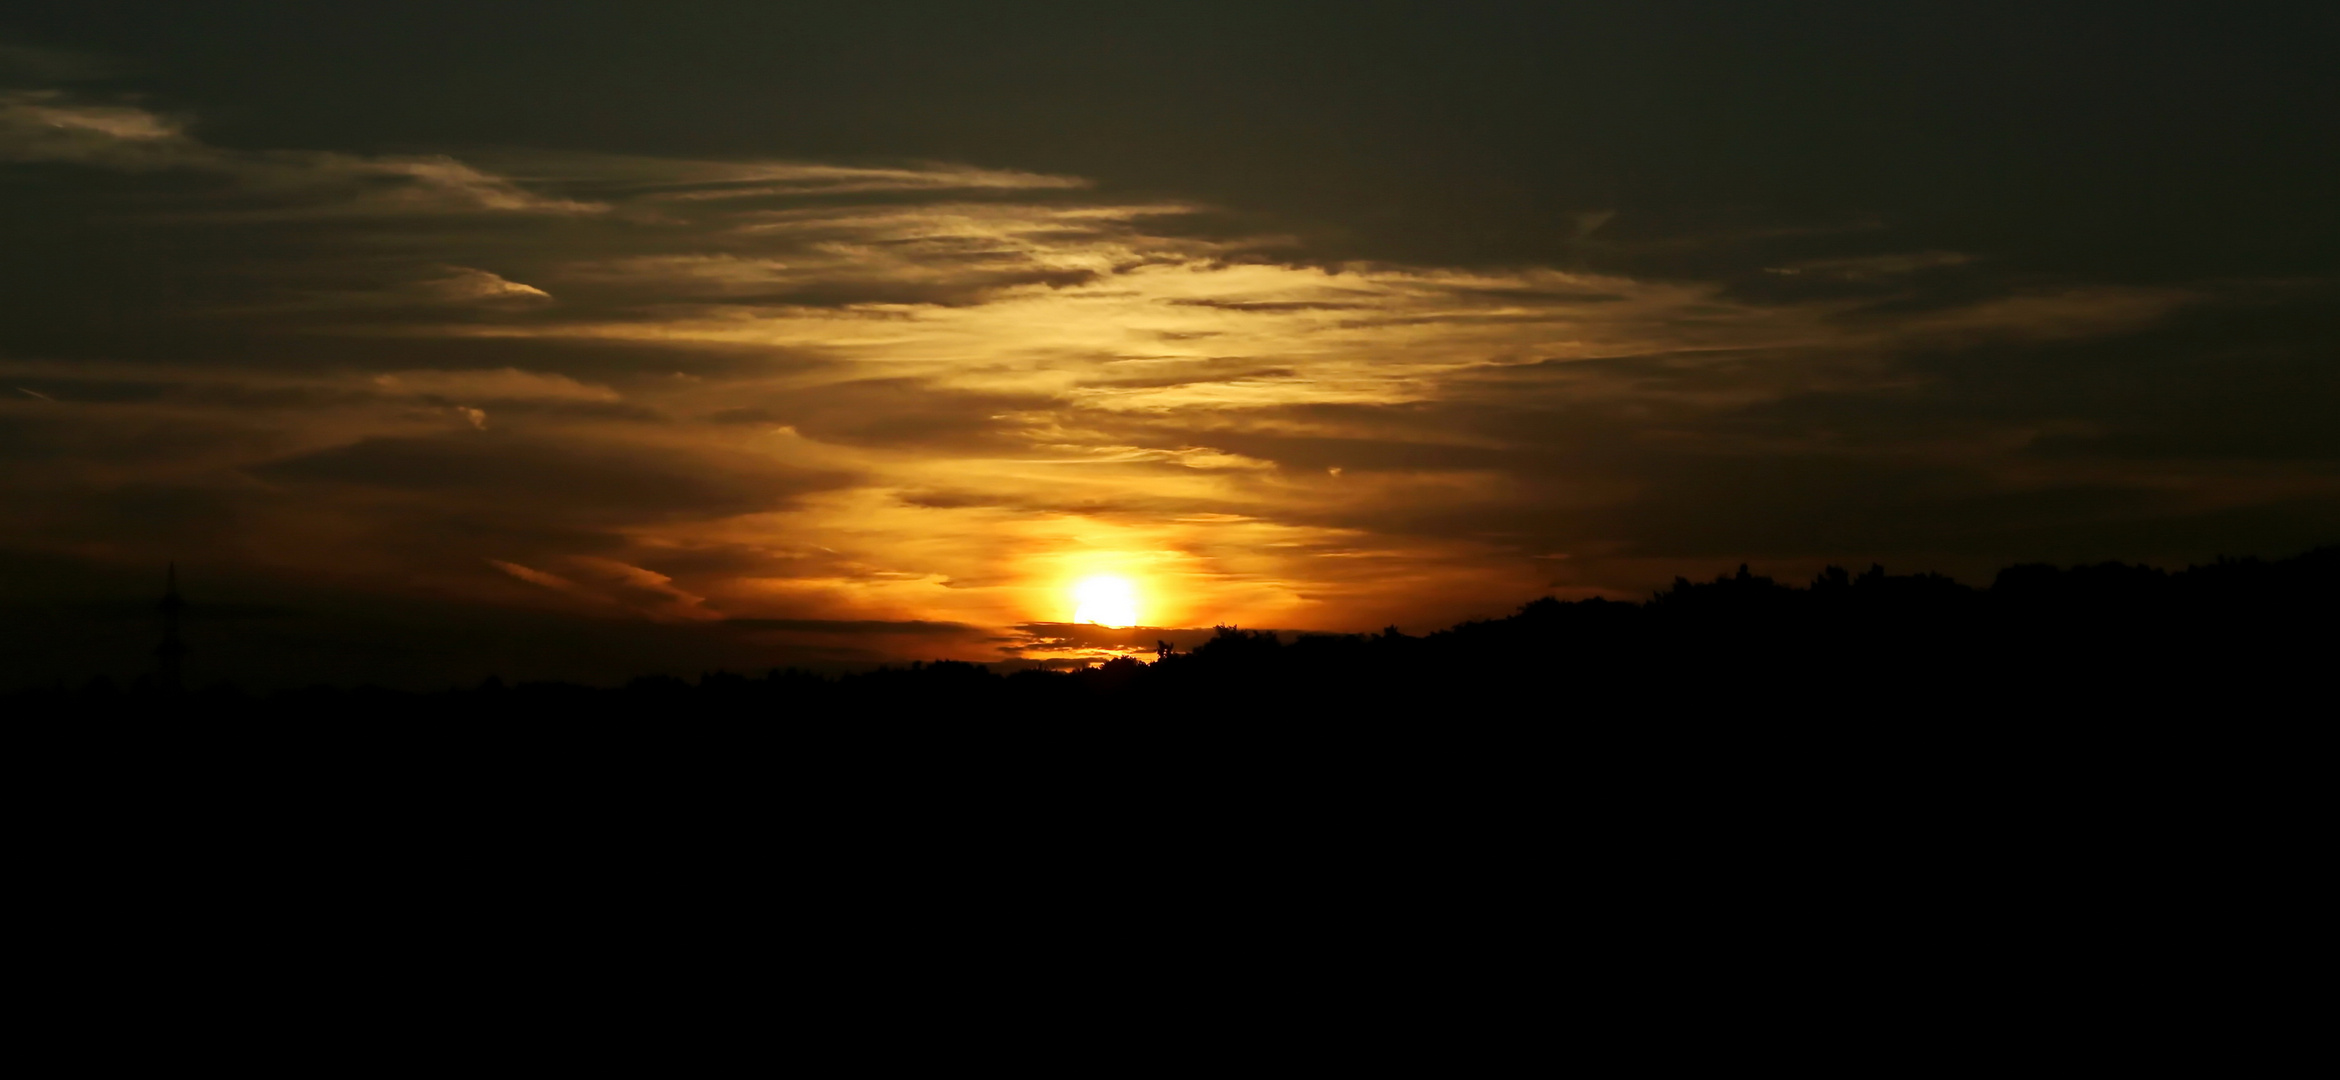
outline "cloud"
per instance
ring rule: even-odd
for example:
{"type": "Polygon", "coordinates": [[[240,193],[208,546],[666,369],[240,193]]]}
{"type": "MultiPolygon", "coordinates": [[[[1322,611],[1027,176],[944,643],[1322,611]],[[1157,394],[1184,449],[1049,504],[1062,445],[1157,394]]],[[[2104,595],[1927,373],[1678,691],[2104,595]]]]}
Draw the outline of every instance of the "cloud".
{"type": "Polygon", "coordinates": [[[949,165],[935,165],[921,169],[865,168],[795,162],[729,164],[703,164],[688,179],[676,178],[677,168],[671,163],[652,167],[670,179],[646,189],[657,198],[688,200],[739,199],[790,196],[990,189],[1014,191],[1087,188],[1088,180],[1015,171],[978,169],[949,165]]]}
{"type": "Polygon", "coordinates": [[[548,588],[564,591],[579,591],[580,587],[574,582],[562,577],[517,564],[495,559],[487,559],[488,564],[520,580],[548,588]]]}
{"type": "Polygon", "coordinates": [[[720,620],[721,614],[707,608],[705,599],[675,587],[669,576],[611,559],[588,556],[570,556],[567,561],[576,568],[575,576],[566,577],[493,558],[486,563],[518,579],[587,601],[594,605],[615,608],[660,621],[720,620]]]}
{"type": "Polygon", "coordinates": [[[1975,303],[1935,310],[1880,322],[1879,330],[1905,340],[1939,342],[1947,338],[2000,337],[2030,339],[2063,339],[2100,337],[2138,329],[2164,319],[2198,296],[2182,289],[2100,286],[2036,292],[1994,298],[1975,303]]]}
{"type": "Polygon", "coordinates": [[[438,275],[413,283],[407,291],[426,301],[463,305],[527,305],[550,301],[552,295],[538,288],[509,280],[491,272],[474,268],[449,266],[438,275]]]}
{"type": "Polygon", "coordinates": [[[824,635],[885,635],[960,636],[979,629],[965,624],[916,620],[883,621],[877,620],[787,619],[783,618],[737,618],[729,620],[731,625],[747,629],[793,631],[824,635]]]}
{"type": "Polygon", "coordinates": [[[470,210],[563,214],[599,213],[608,209],[606,204],[547,196],[529,190],[514,181],[487,173],[448,156],[362,158],[345,155],[320,154],[312,157],[285,159],[296,179],[356,181],[362,188],[344,205],[351,210],[465,211],[470,210]],[[381,180],[399,181],[387,184],[371,183],[381,180]]]}
{"type": "MultiPolygon", "coordinates": [[[[0,158],[21,192],[16,316],[0,329],[0,373],[28,390],[0,401],[0,494],[26,511],[0,524],[0,542],[124,560],[184,549],[315,579],[603,618],[714,625],[840,658],[908,650],[1068,659],[1153,645],[1055,625],[1069,580],[1109,572],[1140,582],[1159,621],[1363,629],[1500,613],[1552,586],[1626,596],[1701,559],[1884,557],[1938,545],[2001,556],[2118,526],[2329,500],[2328,445],[2309,409],[2247,408],[2216,392],[2220,372],[2300,403],[2330,396],[2300,349],[2324,294],[2071,280],[2015,272],[1983,252],[1875,254],[1887,231],[1771,230],[1803,248],[1715,274],[1566,267],[1324,261],[1184,201],[1116,198],[1073,178],[967,166],[698,161],[551,153],[471,158],[229,150],[200,141],[192,124],[129,104],[22,93],[0,102],[0,158]],[[2173,421],[2200,402],[2221,402],[2247,422],[2173,421]]],[[[1631,224],[1588,214],[1580,239],[1631,224]]]]}
{"type": "Polygon", "coordinates": [[[1164,640],[1180,651],[1189,650],[1216,635],[1214,628],[1175,628],[1153,627],[1110,628],[1098,625],[1057,622],[1037,622],[1018,625],[1012,628],[1024,638],[1003,646],[1001,651],[1019,654],[1040,651],[1094,650],[1153,654],[1164,640]]]}
{"type": "Polygon", "coordinates": [[[209,210],[251,218],[363,214],[510,213],[588,214],[608,210],[606,204],[548,196],[445,155],[367,156],[328,152],[244,152],[215,147],[191,137],[186,124],[138,106],[83,101],[54,90],[0,92],[0,161],[60,163],[132,172],[179,171],[211,174],[229,180],[247,205],[209,210]],[[248,205],[254,198],[269,205],[248,205]]]}
{"type": "Polygon", "coordinates": [[[593,185],[617,198],[693,201],[785,193],[792,195],[857,194],[872,192],[936,192],[958,190],[1078,190],[1092,186],[1086,178],[983,168],[948,162],[930,162],[888,166],[859,166],[824,162],[755,160],[729,161],[616,154],[507,152],[496,157],[497,163],[510,170],[553,178],[563,183],[593,185]]]}
{"type": "Polygon", "coordinates": [[[0,159],[24,162],[64,162],[128,168],[149,168],[208,156],[186,136],[182,125],[142,108],[77,102],[58,91],[0,91],[0,159]]]}
{"type": "Polygon", "coordinates": [[[621,396],[608,386],[586,384],[565,375],[524,371],[514,368],[489,370],[454,371],[444,370],[413,370],[385,373],[371,377],[371,383],[383,393],[480,401],[565,401],[616,402],[621,396]]]}
{"type": "Polygon", "coordinates": [[[724,516],[780,509],[797,496],[833,484],[835,480],[744,455],[604,440],[591,441],[469,432],[455,435],[375,437],[254,466],[253,474],[276,483],[339,486],[430,498],[434,513],[455,509],[488,510],[533,521],[644,522],[673,517],[724,516]]]}

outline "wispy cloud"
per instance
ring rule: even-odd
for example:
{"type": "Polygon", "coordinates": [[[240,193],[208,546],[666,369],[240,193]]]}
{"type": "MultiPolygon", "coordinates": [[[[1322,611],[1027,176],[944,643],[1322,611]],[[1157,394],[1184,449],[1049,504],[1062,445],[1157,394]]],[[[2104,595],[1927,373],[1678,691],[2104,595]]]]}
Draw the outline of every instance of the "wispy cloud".
{"type": "Polygon", "coordinates": [[[385,393],[454,398],[478,401],[570,401],[615,402],[621,396],[608,386],[587,385],[565,375],[524,371],[514,368],[483,370],[410,370],[373,375],[370,382],[385,393]]]}
{"type": "Polygon", "coordinates": [[[421,294],[436,299],[462,303],[483,303],[520,302],[551,300],[550,294],[536,287],[508,280],[492,272],[466,267],[448,267],[446,274],[416,283],[415,290],[421,294]]]}
{"type": "MultiPolygon", "coordinates": [[[[1363,629],[1494,613],[1550,587],[1622,593],[1711,551],[1813,558],[1992,530],[2081,530],[2100,520],[2329,495],[2329,474],[2259,459],[2142,471],[2073,449],[2152,418],[2067,394],[2006,405],[2004,387],[2078,362],[2215,300],[2198,290],[2009,277],[1923,292],[1931,273],[1985,274],[1989,260],[1951,252],[1829,255],[1773,264],[1795,296],[1755,296],[1741,282],[1576,269],[1311,262],[1281,239],[1207,229],[1199,206],[1101,193],[1075,178],[967,166],[688,161],[543,153],[488,159],[230,151],[143,107],[40,92],[0,97],[0,153],[30,191],[90,200],[68,173],[104,170],[120,189],[90,217],[126,249],[169,239],[188,252],[98,336],[32,309],[12,333],[85,350],[72,358],[14,346],[0,372],[36,385],[0,408],[0,450],[43,466],[9,472],[0,494],[34,511],[0,524],[0,542],[118,555],[168,547],[448,597],[801,635],[858,625],[976,658],[1152,647],[1062,626],[1067,585],[1095,573],[1135,580],[1151,622],[1363,629]]],[[[150,270],[118,259],[77,278],[150,270]]],[[[78,251],[34,253],[70,269],[78,251]]]]}
{"type": "Polygon", "coordinates": [[[88,102],[51,90],[0,92],[0,160],[57,163],[140,172],[173,171],[207,173],[232,181],[232,194],[265,201],[237,208],[245,216],[497,212],[572,214],[604,212],[605,204],[546,195],[443,155],[367,156],[326,152],[239,152],[210,145],[193,137],[186,123],[135,105],[88,102]]]}

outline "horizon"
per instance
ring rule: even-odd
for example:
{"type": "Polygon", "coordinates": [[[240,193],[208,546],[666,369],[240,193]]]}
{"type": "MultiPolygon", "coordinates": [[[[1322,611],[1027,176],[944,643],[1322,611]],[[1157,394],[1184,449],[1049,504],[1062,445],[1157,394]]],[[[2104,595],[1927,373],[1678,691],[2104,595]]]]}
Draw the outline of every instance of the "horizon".
{"type": "MultiPolygon", "coordinates": [[[[2062,575],[2135,570],[2166,581],[2247,566],[2285,568],[2340,554],[2340,544],[2328,544],[2284,557],[2218,555],[2208,562],[2175,568],[2111,561],[2065,566],[2037,563],[2005,566],[1980,585],[1926,569],[1895,573],[1877,562],[1862,570],[1830,564],[1802,583],[1744,565],[1706,577],[1682,577],[1640,598],[1541,596],[1504,612],[1475,615],[1445,626],[1336,629],[1218,624],[1209,627],[1105,626],[1094,623],[1032,622],[1013,628],[1024,637],[1011,647],[969,625],[929,624],[914,632],[947,635],[939,640],[981,643],[974,651],[847,657],[808,655],[751,638],[745,650],[720,640],[678,638],[653,651],[684,660],[679,666],[629,671],[595,670],[554,647],[506,672],[473,651],[442,647],[434,652],[411,638],[391,647],[428,654],[423,664],[391,668],[376,660],[338,669],[360,677],[330,678],[341,658],[321,669],[298,670],[273,653],[288,635],[282,631],[239,642],[237,629],[273,619],[308,619],[295,633],[363,636],[376,628],[334,617],[342,612],[188,601],[178,587],[177,566],[166,567],[165,590],[146,602],[122,599],[47,610],[43,630],[52,634],[68,624],[104,624],[116,654],[111,665],[76,674],[50,669],[32,678],[41,650],[16,639],[2,653],[14,661],[33,653],[35,663],[0,665],[0,694],[82,686],[270,693],[317,687],[376,687],[407,692],[449,692],[482,685],[561,685],[606,688],[680,676],[686,681],[741,675],[841,677],[929,664],[965,664],[996,673],[1094,670],[1108,661],[1190,654],[1208,642],[1230,635],[1267,635],[1287,645],[1310,639],[1438,638],[1514,621],[1542,605],[1596,602],[1641,609],[1711,586],[1748,585],[1814,595],[1832,586],[1945,582],[1958,592],[1990,597],[2021,571],[2047,570],[2062,575]],[[206,667],[200,655],[192,678],[181,680],[180,664],[191,651],[180,630],[190,613],[231,661],[206,667]],[[759,655],[784,662],[719,663],[759,655]],[[151,631],[143,651],[136,647],[141,629],[151,631]]],[[[742,631],[792,630],[821,634],[900,631],[899,625],[854,626],[814,621],[726,619],[742,631]]],[[[581,625],[639,630],[662,625],[588,616],[581,625]]],[[[2241,594],[2241,602],[2266,603],[2269,597],[2241,594]]]]}

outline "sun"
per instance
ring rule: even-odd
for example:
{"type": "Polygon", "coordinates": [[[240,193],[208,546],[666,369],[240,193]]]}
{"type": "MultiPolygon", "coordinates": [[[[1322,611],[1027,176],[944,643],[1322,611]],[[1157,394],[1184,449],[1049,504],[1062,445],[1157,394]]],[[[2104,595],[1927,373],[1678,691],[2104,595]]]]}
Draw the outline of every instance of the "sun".
{"type": "Polygon", "coordinates": [[[1137,625],[1139,621],[1136,591],[1128,579],[1101,574],[1083,579],[1074,585],[1071,591],[1075,606],[1073,621],[1077,623],[1092,623],[1113,628],[1123,628],[1137,625]]]}

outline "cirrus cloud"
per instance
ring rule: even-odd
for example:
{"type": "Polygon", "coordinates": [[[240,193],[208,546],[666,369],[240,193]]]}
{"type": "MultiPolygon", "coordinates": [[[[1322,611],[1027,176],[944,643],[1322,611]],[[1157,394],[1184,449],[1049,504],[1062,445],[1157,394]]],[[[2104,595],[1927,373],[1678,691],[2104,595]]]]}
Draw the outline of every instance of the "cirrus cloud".
{"type": "Polygon", "coordinates": [[[1626,596],[1701,559],[1765,557],[1791,565],[1902,553],[1952,567],[2058,553],[2122,534],[2184,538],[2257,513],[2285,536],[2329,522],[2340,451],[2305,412],[2212,446],[2174,438],[2168,415],[2229,379],[2315,401],[2330,376],[2225,312],[2311,310],[2329,291],[2313,283],[2152,285],[1999,276],[1983,255],[1842,253],[1751,266],[1742,278],[1557,267],[1313,261],[1283,238],[1211,227],[1208,207],[1097,191],[1079,178],[943,163],[722,162],[540,153],[486,159],[224,150],[160,113],[46,91],[0,96],[0,158],[31,199],[90,208],[83,232],[27,235],[53,303],[27,306],[0,341],[0,373],[23,392],[0,401],[1,495],[31,509],[0,526],[0,543],[91,558],[152,559],[178,552],[467,603],[562,604],[581,614],[786,630],[876,625],[980,659],[1011,649],[1105,645],[1052,629],[1067,581],[1105,571],[1142,580],[1164,625],[1412,626],[1495,612],[1549,589],[1626,596]],[[1745,282],[1767,276],[1828,286],[1769,294],[1745,282]],[[111,255],[171,244],[168,266],[111,255]]]}

